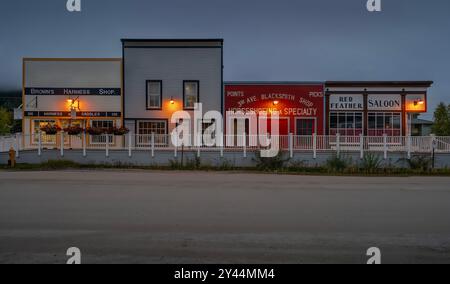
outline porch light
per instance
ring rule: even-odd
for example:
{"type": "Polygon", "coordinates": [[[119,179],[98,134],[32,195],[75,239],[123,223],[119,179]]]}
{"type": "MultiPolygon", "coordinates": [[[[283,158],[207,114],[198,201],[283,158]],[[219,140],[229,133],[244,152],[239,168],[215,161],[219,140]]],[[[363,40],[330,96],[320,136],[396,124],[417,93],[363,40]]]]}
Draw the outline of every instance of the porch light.
{"type": "Polygon", "coordinates": [[[415,101],[414,102],[414,106],[423,105],[424,105],[425,102],[422,100],[417,100],[415,101]]]}
{"type": "Polygon", "coordinates": [[[171,105],[175,104],[175,102],[173,98],[174,97],[171,97],[170,104],[173,104],[171,105]]]}

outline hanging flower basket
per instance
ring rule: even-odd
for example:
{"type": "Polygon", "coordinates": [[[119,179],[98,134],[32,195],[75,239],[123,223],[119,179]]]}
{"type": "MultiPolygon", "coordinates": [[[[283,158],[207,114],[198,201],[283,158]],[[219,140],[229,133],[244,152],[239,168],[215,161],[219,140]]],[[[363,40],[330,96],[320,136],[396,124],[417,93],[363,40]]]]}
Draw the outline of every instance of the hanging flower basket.
{"type": "Polygon", "coordinates": [[[70,126],[66,128],[65,127],[64,132],[65,132],[69,135],[71,136],[75,136],[80,135],[83,131],[84,129],[79,126],[70,126]]]}
{"type": "Polygon", "coordinates": [[[59,131],[60,133],[61,129],[60,127],[56,125],[51,125],[49,124],[39,129],[47,135],[56,135],[59,131]]]}
{"type": "Polygon", "coordinates": [[[105,133],[105,130],[101,128],[95,128],[89,127],[86,129],[86,133],[90,134],[88,135],[96,136],[101,135],[105,133]]]}
{"type": "Polygon", "coordinates": [[[105,133],[110,135],[114,135],[116,127],[115,129],[115,127],[111,127],[107,129],[106,129],[105,133]]]}
{"type": "Polygon", "coordinates": [[[124,127],[116,128],[115,126],[114,129],[113,134],[117,136],[122,136],[128,134],[130,132],[128,128],[124,127]]]}

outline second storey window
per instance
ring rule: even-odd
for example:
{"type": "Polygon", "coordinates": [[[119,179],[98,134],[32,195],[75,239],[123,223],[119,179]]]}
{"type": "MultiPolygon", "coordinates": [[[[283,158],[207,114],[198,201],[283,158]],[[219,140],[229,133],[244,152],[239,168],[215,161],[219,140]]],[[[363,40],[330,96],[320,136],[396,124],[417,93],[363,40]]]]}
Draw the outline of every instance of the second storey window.
{"type": "Polygon", "coordinates": [[[153,80],[151,81],[147,81],[147,96],[146,101],[148,110],[155,109],[161,109],[162,99],[162,81],[157,81],[153,80]]]}
{"type": "Polygon", "coordinates": [[[194,109],[195,105],[195,103],[199,102],[199,81],[184,81],[184,109],[194,109]]]}

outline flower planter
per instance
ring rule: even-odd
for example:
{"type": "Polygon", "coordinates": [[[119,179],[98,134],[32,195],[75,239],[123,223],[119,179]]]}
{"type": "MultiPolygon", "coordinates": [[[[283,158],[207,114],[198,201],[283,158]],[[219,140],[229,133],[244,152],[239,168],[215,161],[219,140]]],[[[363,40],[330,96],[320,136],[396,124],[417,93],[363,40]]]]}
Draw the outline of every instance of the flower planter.
{"type": "Polygon", "coordinates": [[[72,126],[70,127],[64,129],[64,130],[68,135],[73,136],[77,136],[79,135],[83,132],[83,128],[82,128],[78,126],[72,126]]]}
{"type": "Polygon", "coordinates": [[[43,128],[39,129],[47,135],[55,135],[62,130],[61,129],[59,126],[55,125],[50,125],[49,123],[49,125],[42,127],[43,128]]]}
{"type": "Polygon", "coordinates": [[[98,128],[92,128],[90,127],[86,129],[86,133],[92,136],[96,136],[101,135],[105,133],[104,129],[98,128]]]}
{"type": "Polygon", "coordinates": [[[129,129],[124,127],[120,127],[122,128],[115,128],[113,134],[116,136],[123,136],[129,133],[129,129]]]}

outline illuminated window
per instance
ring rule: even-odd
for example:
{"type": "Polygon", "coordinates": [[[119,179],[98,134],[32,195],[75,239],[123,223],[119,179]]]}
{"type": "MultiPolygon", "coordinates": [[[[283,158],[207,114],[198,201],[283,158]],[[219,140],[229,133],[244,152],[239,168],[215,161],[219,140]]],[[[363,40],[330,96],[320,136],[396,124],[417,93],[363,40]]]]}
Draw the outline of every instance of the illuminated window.
{"type": "MultiPolygon", "coordinates": [[[[54,120],[34,120],[33,123],[33,143],[35,144],[39,143],[39,133],[40,129],[48,125],[56,125],[56,121],[54,120]]],[[[44,146],[45,144],[50,145],[55,145],[57,140],[55,139],[57,139],[56,135],[46,135],[43,131],[41,135],[41,142],[44,146]]]]}
{"type": "Polygon", "coordinates": [[[150,120],[148,121],[138,121],[137,130],[138,135],[137,144],[140,146],[151,146],[152,134],[155,134],[155,145],[166,145],[168,140],[167,139],[167,121],[163,120],[150,120]]]}
{"type": "MultiPolygon", "coordinates": [[[[92,120],[91,123],[91,127],[100,129],[107,130],[113,127],[114,127],[114,121],[110,120],[92,120]]],[[[94,144],[106,144],[106,136],[104,135],[94,135],[96,136],[91,136],[91,143],[94,144]]],[[[109,136],[109,143],[113,143],[113,136],[109,136]]]]}
{"type": "Polygon", "coordinates": [[[184,100],[184,108],[187,109],[194,109],[195,105],[195,103],[199,102],[199,81],[184,81],[184,90],[183,94],[184,100]]]}

